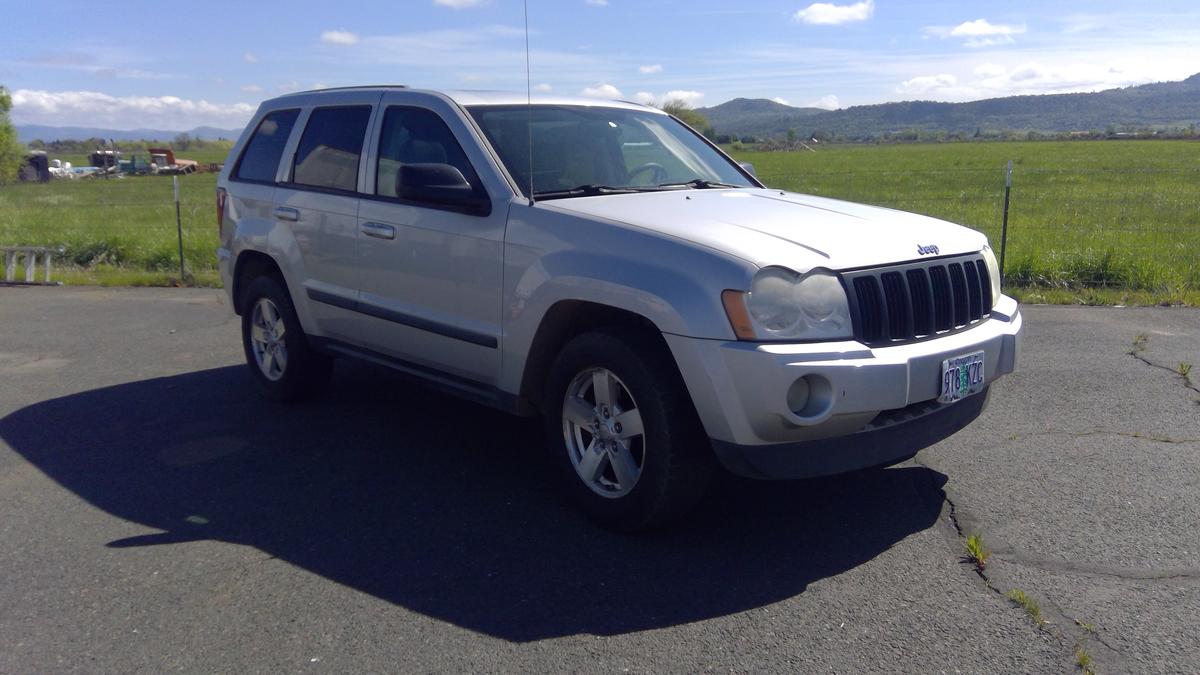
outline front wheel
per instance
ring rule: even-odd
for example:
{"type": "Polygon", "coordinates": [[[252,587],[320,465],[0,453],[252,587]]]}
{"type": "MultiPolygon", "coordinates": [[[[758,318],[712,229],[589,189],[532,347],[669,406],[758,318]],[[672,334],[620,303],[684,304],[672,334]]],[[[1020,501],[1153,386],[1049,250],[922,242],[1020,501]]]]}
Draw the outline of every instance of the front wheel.
{"type": "Polygon", "coordinates": [[[268,396],[277,400],[290,401],[305,398],[321,390],[328,381],[331,371],[331,359],[311,348],[303,331],[288,294],[273,277],[259,277],[250,284],[242,300],[242,328],[243,344],[249,370],[268,396]]]}
{"type": "Polygon", "coordinates": [[[627,531],[646,529],[665,524],[690,509],[702,496],[712,470],[712,452],[681,380],[661,346],[640,336],[603,332],[581,334],[565,346],[556,359],[549,374],[544,409],[548,445],[562,483],[577,504],[593,518],[608,528],[627,531]]]}

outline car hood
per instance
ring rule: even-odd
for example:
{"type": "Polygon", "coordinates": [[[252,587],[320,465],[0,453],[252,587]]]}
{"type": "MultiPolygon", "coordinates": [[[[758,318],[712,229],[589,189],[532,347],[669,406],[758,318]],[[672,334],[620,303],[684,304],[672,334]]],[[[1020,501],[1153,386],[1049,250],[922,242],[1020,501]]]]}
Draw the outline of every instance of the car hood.
{"type": "Polygon", "coordinates": [[[941,220],[895,210],[770,189],[699,189],[593,196],[546,201],[540,204],[575,214],[605,219],[656,231],[724,251],[761,266],[780,265],[802,272],[818,266],[838,270],[908,261],[934,252],[925,247],[936,247],[937,256],[977,252],[987,243],[984,234],[941,220]]]}

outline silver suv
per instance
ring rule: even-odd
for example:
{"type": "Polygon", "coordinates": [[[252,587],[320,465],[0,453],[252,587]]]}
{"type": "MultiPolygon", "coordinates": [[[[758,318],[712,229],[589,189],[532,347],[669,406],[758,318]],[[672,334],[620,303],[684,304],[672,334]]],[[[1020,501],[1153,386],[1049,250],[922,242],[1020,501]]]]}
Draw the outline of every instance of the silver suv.
{"type": "Polygon", "coordinates": [[[435,387],[515,414],[544,416],[548,448],[565,488],[592,517],[613,528],[636,529],[658,525],[686,511],[700,497],[715,466],[758,479],[810,477],[894,464],[960,429],[981,414],[990,384],[1014,369],[1022,323],[1016,301],[1001,294],[997,263],[984,235],[946,222],[895,211],[770,189],[685,124],[658,110],[630,103],[492,93],[443,93],[395,87],[361,87],[294,94],[264,102],[232,151],[218,184],[219,264],[225,286],[241,319],[248,367],[270,396],[292,400],[322,389],[334,357],[352,357],[385,365],[435,387]]]}

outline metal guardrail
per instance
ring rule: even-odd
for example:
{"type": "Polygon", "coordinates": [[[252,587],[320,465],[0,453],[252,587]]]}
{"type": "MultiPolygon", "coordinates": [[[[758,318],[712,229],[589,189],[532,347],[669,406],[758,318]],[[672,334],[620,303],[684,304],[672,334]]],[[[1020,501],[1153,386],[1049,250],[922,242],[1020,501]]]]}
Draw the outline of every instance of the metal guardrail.
{"type": "Polygon", "coordinates": [[[16,246],[18,247],[0,247],[0,252],[4,253],[5,269],[5,278],[0,284],[9,285],[61,285],[61,282],[51,282],[52,261],[53,257],[58,251],[54,249],[43,247],[16,246]],[[16,273],[19,266],[19,262],[23,262],[24,272],[24,281],[16,281],[16,273]],[[44,271],[44,279],[40,282],[36,281],[36,271],[39,266],[39,256],[41,260],[41,266],[44,271]]]}

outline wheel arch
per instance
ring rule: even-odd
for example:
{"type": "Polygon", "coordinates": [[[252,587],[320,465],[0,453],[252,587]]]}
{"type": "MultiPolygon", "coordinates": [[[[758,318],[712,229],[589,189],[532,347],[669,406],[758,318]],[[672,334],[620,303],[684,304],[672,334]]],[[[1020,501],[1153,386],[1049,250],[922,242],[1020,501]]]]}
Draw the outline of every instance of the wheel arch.
{"type": "Polygon", "coordinates": [[[240,253],[237,257],[232,277],[233,285],[231,296],[233,300],[234,312],[240,316],[244,310],[242,295],[245,290],[254,279],[260,276],[270,276],[278,280],[285,290],[291,294],[281,268],[275,260],[267,254],[256,250],[247,250],[240,253]]]}
{"type": "Polygon", "coordinates": [[[520,392],[521,398],[532,404],[535,409],[540,409],[544,398],[544,388],[550,367],[560,351],[570,340],[584,333],[598,331],[632,332],[655,345],[663,357],[670,359],[671,366],[678,375],[678,368],[660,329],[649,318],[629,310],[585,300],[560,300],[550,307],[544,314],[532,341],[522,375],[520,392]]]}

